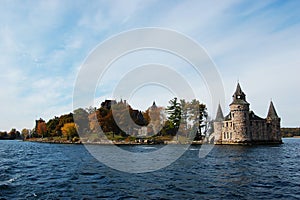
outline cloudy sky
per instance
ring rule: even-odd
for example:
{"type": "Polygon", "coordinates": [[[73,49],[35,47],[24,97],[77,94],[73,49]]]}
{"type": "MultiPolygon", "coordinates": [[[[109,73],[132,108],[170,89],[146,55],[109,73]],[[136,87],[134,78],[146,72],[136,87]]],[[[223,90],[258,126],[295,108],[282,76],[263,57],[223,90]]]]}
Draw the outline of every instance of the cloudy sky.
{"type": "MultiPolygon", "coordinates": [[[[266,114],[271,98],[281,118],[283,126],[300,126],[300,95],[299,91],[300,59],[300,1],[292,0],[265,1],[255,0],[195,1],[79,1],[15,1],[1,0],[0,5],[0,92],[1,96],[0,115],[0,130],[9,130],[13,127],[18,129],[34,127],[34,120],[41,117],[47,120],[52,117],[72,111],[72,104],[74,85],[81,66],[89,54],[96,46],[112,36],[131,29],[147,27],[155,27],[171,29],[186,35],[196,41],[204,48],[215,64],[223,81],[225,92],[225,101],[222,106],[226,113],[238,79],[253,110],[263,118],[266,114]]],[[[98,86],[96,100],[100,101],[109,98],[113,84],[117,84],[121,69],[117,63],[107,76],[104,82],[112,87],[98,86]]],[[[143,108],[155,99],[161,104],[165,103],[153,92],[146,98],[140,89],[131,100],[137,106],[143,108]]],[[[149,86],[147,90],[168,93],[167,97],[172,97],[172,92],[158,87],[149,86]]],[[[189,79],[189,66],[183,69],[184,63],[177,70],[189,79]]],[[[143,54],[149,57],[157,54],[150,51],[143,54]]],[[[199,81],[200,91],[204,81],[199,81]]],[[[160,53],[157,59],[162,61],[160,53]]],[[[150,58],[151,62],[156,58],[150,58]]]]}

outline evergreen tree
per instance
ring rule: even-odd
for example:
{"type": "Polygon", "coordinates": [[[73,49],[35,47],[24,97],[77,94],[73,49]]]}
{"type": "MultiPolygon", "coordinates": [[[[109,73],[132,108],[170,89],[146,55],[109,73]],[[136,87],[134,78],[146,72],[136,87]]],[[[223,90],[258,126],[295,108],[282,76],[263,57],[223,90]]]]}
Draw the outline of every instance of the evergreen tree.
{"type": "Polygon", "coordinates": [[[168,102],[171,104],[166,108],[168,115],[169,113],[168,119],[170,123],[171,129],[173,129],[172,134],[174,134],[175,135],[179,128],[181,120],[181,106],[176,97],[168,102]]]}
{"type": "Polygon", "coordinates": [[[196,140],[201,140],[202,138],[202,128],[206,126],[205,122],[208,115],[207,113],[207,109],[205,104],[201,104],[198,100],[194,99],[189,103],[189,119],[192,121],[193,127],[192,127],[194,132],[196,132],[195,139],[196,140]]]}

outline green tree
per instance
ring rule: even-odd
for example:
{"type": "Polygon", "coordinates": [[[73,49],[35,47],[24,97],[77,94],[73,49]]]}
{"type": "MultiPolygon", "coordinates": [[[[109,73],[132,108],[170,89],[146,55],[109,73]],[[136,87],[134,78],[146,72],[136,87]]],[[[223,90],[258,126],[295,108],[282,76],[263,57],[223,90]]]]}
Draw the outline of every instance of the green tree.
{"type": "Polygon", "coordinates": [[[12,129],[11,130],[8,134],[9,139],[13,139],[12,140],[17,138],[19,134],[19,132],[14,128],[12,129]]]}
{"type": "Polygon", "coordinates": [[[197,134],[195,134],[195,140],[201,140],[202,138],[202,128],[206,126],[205,122],[207,118],[208,114],[207,113],[207,109],[205,104],[201,104],[198,100],[194,99],[189,103],[188,104],[188,117],[192,124],[192,131],[197,134]]]}
{"type": "Polygon", "coordinates": [[[4,132],[0,132],[0,139],[4,139],[8,137],[8,135],[6,131],[4,132]]]}
{"type": "Polygon", "coordinates": [[[57,127],[59,123],[59,118],[55,116],[54,118],[49,120],[46,125],[47,126],[48,134],[49,135],[53,136],[57,136],[56,126],[57,127]]]}
{"type": "Polygon", "coordinates": [[[170,123],[172,131],[172,135],[175,135],[177,132],[179,128],[181,120],[181,106],[176,97],[168,102],[171,104],[166,109],[169,116],[168,115],[168,119],[170,123]]]}
{"type": "Polygon", "coordinates": [[[62,135],[61,128],[65,125],[63,124],[69,123],[73,123],[74,121],[73,117],[73,113],[68,113],[70,114],[61,115],[59,118],[59,124],[56,126],[55,131],[58,136],[61,136],[62,135]]]}

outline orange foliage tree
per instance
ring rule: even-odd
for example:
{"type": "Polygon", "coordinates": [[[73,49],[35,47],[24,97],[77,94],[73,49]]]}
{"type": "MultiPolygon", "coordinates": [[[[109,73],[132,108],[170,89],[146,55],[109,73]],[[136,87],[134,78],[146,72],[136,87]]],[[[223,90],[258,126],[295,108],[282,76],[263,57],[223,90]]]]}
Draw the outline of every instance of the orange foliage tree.
{"type": "Polygon", "coordinates": [[[74,137],[78,137],[78,133],[77,132],[75,123],[71,122],[73,123],[68,123],[64,124],[64,125],[61,129],[63,136],[70,140],[74,138],[74,137]]]}
{"type": "Polygon", "coordinates": [[[46,121],[41,121],[37,123],[36,133],[37,133],[39,137],[43,137],[46,136],[47,130],[47,126],[45,122],[46,121]]]}

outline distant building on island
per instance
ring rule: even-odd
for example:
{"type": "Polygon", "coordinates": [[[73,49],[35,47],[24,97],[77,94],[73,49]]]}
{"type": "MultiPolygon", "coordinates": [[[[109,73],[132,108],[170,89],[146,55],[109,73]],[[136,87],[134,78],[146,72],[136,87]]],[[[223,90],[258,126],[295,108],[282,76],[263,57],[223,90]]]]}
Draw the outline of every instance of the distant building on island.
{"type": "Polygon", "coordinates": [[[278,116],[272,101],[270,103],[269,110],[266,118],[262,118],[258,116],[252,111],[251,112],[249,108],[250,104],[246,100],[246,95],[242,90],[238,82],[236,90],[233,96],[233,100],[230,105],[230,113],[224,117],[221,107],[219,105],[214,123],[214,132],[211,137],[215,144],[282,144],[282,139],[280,131],[280,122],[281,120],[278,116]]]}

